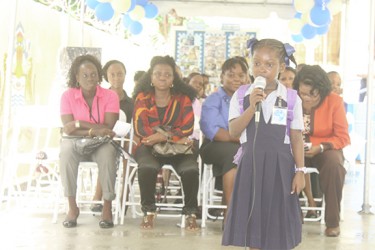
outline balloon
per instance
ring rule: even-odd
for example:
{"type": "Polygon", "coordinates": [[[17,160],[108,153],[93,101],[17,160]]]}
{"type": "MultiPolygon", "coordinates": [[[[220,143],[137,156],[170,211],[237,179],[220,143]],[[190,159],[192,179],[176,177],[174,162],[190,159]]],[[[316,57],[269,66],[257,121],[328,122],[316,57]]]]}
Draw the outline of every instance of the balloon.
{"type": "Polygon", "coordinates": [[[145,11],[144,7],[140,6],[141,5],[136,5],[134,9],[130,12],[129,11],[129,16],[134,20],[138,21],[145,17],[145,11]]]}
{"type": "Polygon", "coordinates": [[[302,14],[301,19],[302,23],[310,23],[311,21],[310,17],[310,13],[308,12],[306,12],[302,14]]]}
{"type": "Polygon", "coordinates": [[[296,34],[300,33],[302,27],[304,23],[299,19],[293,18],[295,19],[290,20],[288,24],[289,30],[290,30],[292,34],[296,34]]]}
{"type": "Polygon", "coordinates": [[[148,0],[136,0],[136,4],[138,5],[145,6],[148,2],[148,0]]]}
{"type": "Polygon", "coordinates": [[[306,24],[302,27],[301,32],[302,36],[307,39],[311,39],[315,37],[316,35],[316,28],[308,24],[306,24]]]}
{"type": "Polygon", "coordinates": [[[151,3],[148,4],[144,6],[145,12],[145,17],[151,19],[155,18],[158,14],[158,10],[157,6],[151,3]]]}
{"type": "Polygon", "coordinates": [[[302,13],[297,12],[294,16],[294,18],[301,19],[302,13]]]}
{"type": "Polygon", "coordinates": [[[128,14],[124,14],[122,18],[122,22],[125,28],[128,29],[133,22],[133,21],[128,14]]]}
{"type": "Polygon", "coordinates": [[[130,26],[129,28],[130,32],[134,35],[140,34],[142,32],[143,28],[142,24],[140,22],[136,21],[134,21],[130,26]]]}
{"type": "Polygon", "coordinates": [[[314,5],[314,0],[294,0],[294,8],[295,8],[297,12],[303,13],[309,11],[314,5]]]}
{"type": "Polygon", "coordinates": [[[335,15],[339,13],[340,12],[341,12],[343,6],[342,5],[342,1],[340,0],[333,0],[328,4],[328,8],[333,16],[334,15],[335,15]]]}
{"type": "Polygon", "coordinates": [[[131,3],[130,7],[127,12],[130,12],[135,8],[136,4],[136,0],[127,0],[125,1],[130,1],[131,3]]]}
{"type": "Polygon", "coordinates": [[[321,6],[323,6],[323,2],[326,6],[331,0],[315,0],[315,4],[321,6]]]}
{"type": "Polygon", "coordinates": [[[107,21],[111,19],[114,15],[114,11],[110,3],[106,2],[107,3],[100,3],[96,6],[95,10],[95,14],[98,19],[102,21],[107,21]]]}
{"type": "Polygon", "coordinates": [[[302,35],[300,34],[293,34],[295,35],[291,35],[293,41],[297,43],[299,43],[303,41],[304,39],[302,35]]]}
{"type": "Polygon", "coordinates": [[[322,26],[316,28],[316,33],[319,35],[323,35],[327,33],[329,29],[329,25],[330,27],[329,23],[328,25],[322,26]]]}
{"type": "Polygon", "coordinates": [[[112,2],[111,3],[114,10],[119,13],[123,13],[128,12],[132,4],[132,0],[112,0],[112,2]]]}
{"type": "Polygon", "coordinates": [[[99,3],[97,0],[86,0],[86,5],[90,8],[94,10],[99,3]]]}
{"type": "Polygon", "coordinates": [[[311,9],[310,14],[310,16],[311,22],[317,26],[324,26],[330,23],[331,21],[331,16],[330,11],[328,8],[324,8],[321,6],[316,5],[311,9]]]}

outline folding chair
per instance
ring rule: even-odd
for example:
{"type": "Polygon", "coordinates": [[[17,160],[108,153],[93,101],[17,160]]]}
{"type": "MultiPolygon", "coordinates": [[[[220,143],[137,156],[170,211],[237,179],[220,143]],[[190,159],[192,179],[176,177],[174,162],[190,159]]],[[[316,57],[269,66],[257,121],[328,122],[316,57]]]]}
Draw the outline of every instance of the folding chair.
{"type": "Polygon", "coordinates": [[[6,159],[5,160],[5,176],[0,193],[0,201],[7,201],[8,209],[13,200],[16,206],[25,206],[29,209],[35,208],[39,212],[45,210],[49,210],[53,208],[52,201],[58,187],[59,180],[58,167],[58,147],[60,124],[55,121],[52,110],[45,106],[22,106],[14,109],[12,113],[12,131],[6,159]]]}
{"type": "MultiPolygon", "coordinates": [[[[130,141],[128,151],[129,155],[126,168],[125,175],[124,190],[122,214],[121,215],[121,224],[124,224],[125,215],[126,207],[129,207],[131,209],[132,217],[135,218],[138,216],[143,216],[143,213],[140,209],[140,197],[138,185],[137,175],[138,169],[138,165],[134,159],[131,155],[132,150],[134,142],[134,131],[132,126],[130,134],[130,141]]],[[[169,185],[164,188],[171,191],[171,193],[164,196],[165,200],[179,200],[182,202],[174,203],[169,203],[157,202],[156,204],[158,213],[158,217],[181,217],[181,223],[178,225],[182,228],[186,227],[185,226],[185,215],[181,214],[182,210],[184,206],[184,194],[181,179],[177,173],[171,165],[165,164],[167,165],[162,166],[162,169],[166,169],[170,171],[175,178],[178,184],[178,187],[169,185]],[[179,192],[176,190],[181,190],[181,195],[175,195],[179,192]],[[165,214],[161,212],[166,211],[165,214]]]]}
{"type": "MultiPolygon", "coordinates": [[[[321,205],[316,207],[312,207],[308,206],[306,197],[300,198],[301,202],[305,203],[304,206],[301,206],[301,210],[304,212],[305,211],[311,210],[319,212],[317,218],[305,218],[304,216],[304,221],[320,221],[321,225],[325,223],[324,216],[325,218],[325,206],[324,195],[322,194],[323,195],[319,198],[320,197],[314,197],[314,201],[318,204],[320,203],[321,205]]],[[[343,207],[344,203],[344,191],[343,189],[341,204],[340,216],[340,220],[343,221],[344,219],[344,211],[343,207]]],[[[315,174],[319,175],[319,171],[315,168],[307,168],[307,173],[311,175],[311,174],[315,174]]],[[[321,189],[318,185],[317,189],[321,189]]],[[[313,185],[312,182],[311,185],[313,185]]]]}
{"type": "MultiPolygon", "coordinates": [[[[300,202],[304,203],[304,206],[301,206],[301,211],[302,209],[303,214],[309,210],[318,212],[317,213],[317,217],[315,218],[305,218],[305,215],[304,217],[304,221],[320,221],[322,225],[323,223],[324,225],[324,213],[325,209],[324,198],[322,195],[319,199],[319,197],[314,197],[314,202],[315,200],[316,204],[320,204],[320,206],[312,207],[308,206],[306,197],[300,198],[300,202]]],[[[319,175],[319,171],[315,168],[307,168],[307,174],[314,174],[314,173],[319,175]]]]}
{"type": "MultiPolygon", "coordinates": [[[[97,204],[102,204],[104,201],[95,201],[91,199],[94,197],[98,176],[98,165],[94,162],[80,162],[78,167],[77,188],[76,200],[77,204],[80,209],[80,214],[90,214],[99,215],[101,212],[95,212],[91,211],[90,206],[97,204]]],[[[113,220],[114,224],[118,224],[119,219],[119,215],[122,214],[121,197],[121,192],[123,189],[123,160],[122,162],[123,155],[119,153],[117,161],[117,169],[116,176],[115,189],[116,197],[112,204],[112,211],[114,215],[114,219],[113,220]]],[[[119,147],[123,148],[127,139],[124,137],[127,135],[122,135],[124,136],[114,138],[115,143],[119,143],[119,147]]],[[[55,223],[57,222],[57,217],[59,210],[60,201],[56,201],[53,216],[52,222],[55,223]]],[[[66,200],[62,203],[66,204],[66,200]]]]}

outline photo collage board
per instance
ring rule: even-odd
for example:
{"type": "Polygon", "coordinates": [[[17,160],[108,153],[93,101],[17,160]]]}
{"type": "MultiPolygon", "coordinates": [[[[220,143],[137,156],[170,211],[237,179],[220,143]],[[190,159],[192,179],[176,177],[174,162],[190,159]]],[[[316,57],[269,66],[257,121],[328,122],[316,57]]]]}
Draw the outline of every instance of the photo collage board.
{"type": "Polygon", "coordinates": [[[189,31],[176,30],[175,49],[175,57],[177,65],[179,65],[184,76],[186,76],[192,72],[199,72],[204,73],[210,76],[210,82],[214,85],[218,85],[221,71],[221,67],[226,59],[236,56],[242,56],[248,59],[248,50],[246,47],[247,40],[256,37],[256,32],[225,32],[189,31]]]}

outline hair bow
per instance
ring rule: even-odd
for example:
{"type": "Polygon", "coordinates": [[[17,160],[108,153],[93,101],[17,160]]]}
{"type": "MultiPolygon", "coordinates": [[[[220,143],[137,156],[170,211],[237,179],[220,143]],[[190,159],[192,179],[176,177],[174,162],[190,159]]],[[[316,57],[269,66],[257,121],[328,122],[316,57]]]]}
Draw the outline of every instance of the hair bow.
{"type": "Polygon", "coordinates": [[[250,51],[250,55],[251,53],[252,55],[253,47],[255,44],[256,43],[259,41],[254,37],[255,38],[252,38],[248,40],[247,41],[247,47],[250,51]]]}
{"type": "Polygon", "coordinates": [[[289,58],[295,51],[294,47],[289,44],[290,43],[285,43],[284,46],[287,56],[285,58],[285,62],[288,67],[289,65],[289,60],[290,62],[289,58]]]}

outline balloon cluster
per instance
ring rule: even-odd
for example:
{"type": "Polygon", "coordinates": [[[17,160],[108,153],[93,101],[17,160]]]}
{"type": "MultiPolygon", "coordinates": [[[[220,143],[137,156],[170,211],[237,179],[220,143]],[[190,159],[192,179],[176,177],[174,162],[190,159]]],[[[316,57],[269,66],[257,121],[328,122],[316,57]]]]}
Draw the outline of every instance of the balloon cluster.
{"type": "Polygon", "coordinates": [[[143,30],[143,26],[140,21],[144,18],[153,19],[158,15],[158,10],[157,6],[153,4],[148,2],[148,0],[86,0],[86,5],[95,11],[95,15],[98,20],[103,21],[108,21],[112,19],[116,13],[120,13],[122,16],[122,23],[126,29],[127,29],[134,35],[140,34],[143,30]]]}
{"type": "Polygon", "coordinates": [[[342,7],[342,0],[294,0],[294,7],[297,12],[292,20],[290,20],[288,26],[291,33],[292,40],[298,43],[303,41],[305,39],[312,39],[318,35],[323,35],[327,33],[329,29],[332,20],[332,16],[340,12],[342,7]]]}

